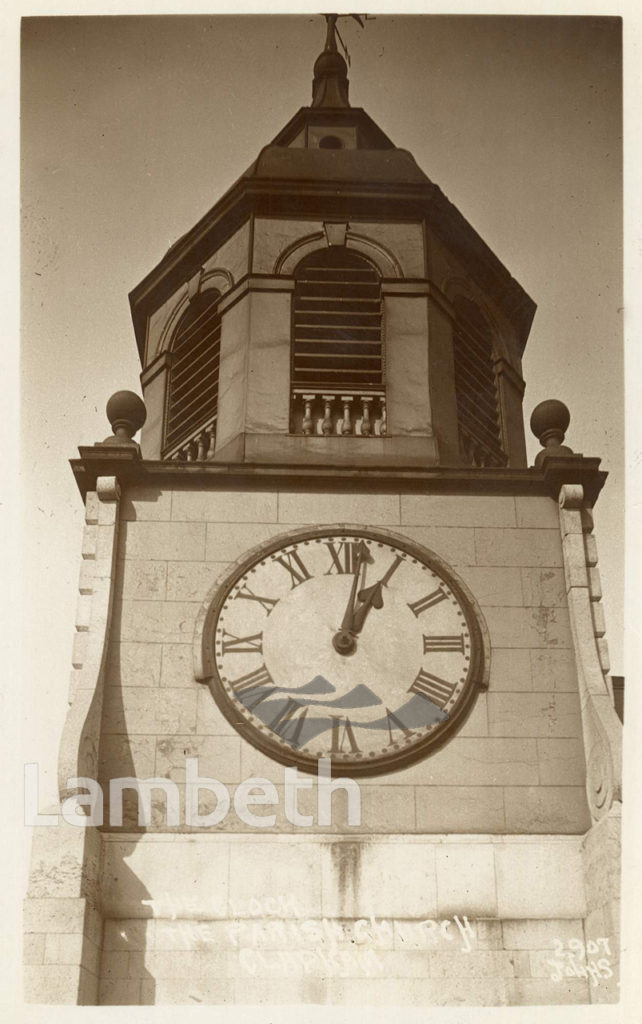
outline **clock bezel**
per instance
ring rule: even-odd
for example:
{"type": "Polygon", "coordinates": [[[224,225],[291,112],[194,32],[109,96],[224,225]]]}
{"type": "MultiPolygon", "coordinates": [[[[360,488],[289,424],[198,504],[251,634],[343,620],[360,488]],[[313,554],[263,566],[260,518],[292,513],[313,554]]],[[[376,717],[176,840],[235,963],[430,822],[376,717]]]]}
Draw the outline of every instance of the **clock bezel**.
{"type": "Polygon", "coordinates": [[[218,672],[214,647],[215,626],[222,608],[232,589],[253,566],[267,557],[292,545],[322,538],[334,539],[350,535],[391,545],[424,563],[447,583],[462,610],[470,634],[471,656],[463,693],[449,719],[430,734],[407,748],[360,762],[331,761],[332,775],[355,778],[382,775],[402,770],[432,755],[453,739],[471,713],[479,692],[488,689],[490,654],[489,633],[481,610],[473,594],[451,565],[432,550],[409,538],[384,528],[345,523],[328,524],[286,531],[251,548],[227,568],[216,581],[202,607],[196,624],[195,647],[196,678],[207,685],[218,708],[240,737],[274,761],[288,767],[295,767],[309,774],[318,774],[318,758],[290,749],[257,730],[245,719],[239,720],[238,710],[228,695],[218,672]]]}

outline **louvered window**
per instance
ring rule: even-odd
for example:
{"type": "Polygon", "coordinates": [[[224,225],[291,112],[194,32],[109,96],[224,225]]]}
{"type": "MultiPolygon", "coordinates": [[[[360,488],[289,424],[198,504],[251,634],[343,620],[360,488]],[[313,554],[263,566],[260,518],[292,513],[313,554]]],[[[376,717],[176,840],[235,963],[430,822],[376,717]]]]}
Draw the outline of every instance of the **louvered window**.
{"type": "Polygon", "coordinates": [[[460,298],[455,301],[456,320],[454,338],[454,366],[461,456],[467,464],[481,467],[504,466],[507,460],[503,447],[497,381],[494,366],[494,357],[492,331],[476,305],[468,299],[460,298]]]}
{"type": "Polygon", "coordinates": [[[197,438],[200,432],[215,422],[217,410],[220,352],[221,318],[218,309],[219,291],[209,290],[197,295],[179,322],[172,343],[166,422],[164,456],[169,458],[188,442],[197,438]]]}
{"type": "Polygon", "coordinates": [[[333,246],[310,254],[297,266],[294,299],[294,332],[292,382],[294,389],[334,393],[349,390],[353,393],[381,393],[383,385],[382,311],[379,274],[367,260],[342,246],[333,246]]]}

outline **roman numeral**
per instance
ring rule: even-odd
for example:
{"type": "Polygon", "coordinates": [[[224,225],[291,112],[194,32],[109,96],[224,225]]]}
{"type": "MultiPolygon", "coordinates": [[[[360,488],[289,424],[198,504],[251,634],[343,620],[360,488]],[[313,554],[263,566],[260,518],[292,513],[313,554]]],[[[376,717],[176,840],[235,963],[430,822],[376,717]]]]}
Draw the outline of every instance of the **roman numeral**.
{"type": "Polygon", "coordinates": [[[393,725],[396,730],[402,730],[405,736],[408,737],[413,735],[413,731],[408,728],[389,708],[386,708],[387,715],[390,744],[394,742],[392,731],[393,725]]]}
{"type": "Polygon", "coordinates": [[[258,669],[230,682],[237,698],[250,710],[252,710],[277,690],[272,677],[264,664],[258,669]],[[258,691],[255,699],[251,700],[250,695],[254,690],[258,691]]]}
{"type": "Polygon", "coordinates": [[[308,712],[308,708],[302,705],[292,698],[288,698],[287,704],[279,711],[273,721],[269,723],[269,728],[278,734],[284,740],[294,746],[298,745],[302,729],[308,712]],[[291,735],[285,735],[289,732],[291,725],[295,728],[291,735]],[[299,718],[295,718],[302,709],[303,711],[299,718]]]}
{"type": "Polygon", "coordinates": [[[346,717],[345,720],[338,716],[331,716],[332,722],[332,737],[331,754],[340,754],[343,750],[344,742],[347,737],[352,753],[359,753],[360,749],[355,738],[353,728],[349,718],[346,717]],[[341,734],[341,725],[344,720],[344,725],[343,734],[341,734]]]}
{"type": "Polygon", "coordinates": [[[232,634],[225,631],[225,636],[222,640],[222,652],[224,655],[228,653],[262,653],[262,633],[244,637],[236,637],[232,634]]]}
{"type": "Polygon", "coordinates": [[[443,708],[450,698],[455,688],[456,684],[444,680],[421,669],[411,686],[409,692],[413,692],[429,699],[443,709],[443,708]]]}
{"type": "Polygon", "coordinates": [[[332,562],[330,568],[326,574],[328,575],[335,571],[340,574],[353,574],[356,570],[361,549],[362,541],[352,541],[348,542],[339,542],[338,546],[331,542],[325,542],[332,558],[332,562]]]}
{"type": "Polygon", "coordinates": [[[426,610],[447,599],[447,594],[440,588],[422,598],[412,603],[408,603],[408,606],[413,612],[416,618],[426,610]]]}
{"type": "Polygon", "coordinates": [[[290,574],[292,582],[292,589],[311,578],[310,574],[299,556],[297,552],[286,552],[285,554],[275,559],[275,561],[282,565],[290,574]]]}
{"type": "Polygon", "coordinates": [[[423,635],[424,653],[443,652],[453,652],[464,653],[464,636],[460,634],[451,636],[443,635],[433,635],[429,636],[423,635]]]}
{"type": "Polygon", "coordinates": [[[235,599],[240,598],[259,602],[269,615],[273,608],[278,602],[277,600],[266,597],[258,596],[253,593],[247,585],[244,585],[244,588],[235,595],[235,599]]]}

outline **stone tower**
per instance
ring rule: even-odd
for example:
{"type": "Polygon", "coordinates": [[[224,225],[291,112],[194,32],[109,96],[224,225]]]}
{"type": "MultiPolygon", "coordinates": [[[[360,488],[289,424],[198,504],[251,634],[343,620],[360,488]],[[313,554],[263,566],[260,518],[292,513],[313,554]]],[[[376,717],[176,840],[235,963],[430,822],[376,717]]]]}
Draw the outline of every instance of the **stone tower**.
{"type": "Polygon", "coordinates": [[[597,459],[575,455],[563,442],[569,416],[560,402],[542,402],[531,423],[543,446],[534,467],[526,467],[521,360],[536,305],[442,192],[362,109],[350,107],[346,64],[336,45],[336,16],[329,14],[326,46],[315,63],[311,105],[301,108],[225,195],[171,249],[130,295],[144,399],[121,391],[107,405],[113,433],[71,462],[87,510],[69,710],[59,758],[63,814],[57,826],[37,829],[25,916],[28,1000],[96,1004],[208,1003],[472,1005],[612,1001],[617,998],[621,725],[613,707],[591,508],[605,480],[597,459]]]}

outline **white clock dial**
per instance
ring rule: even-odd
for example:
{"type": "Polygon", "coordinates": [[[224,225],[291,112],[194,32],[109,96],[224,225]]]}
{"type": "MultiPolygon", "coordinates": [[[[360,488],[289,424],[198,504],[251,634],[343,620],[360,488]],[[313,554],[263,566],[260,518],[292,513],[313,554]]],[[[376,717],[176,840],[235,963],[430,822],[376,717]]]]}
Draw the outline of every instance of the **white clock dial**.
{"type": "Polygon", "coordinates": [[[477,622],[459,582],[438,557],[380,530],[318,529],[267,545],[238,566],[220,594],[213,621],[214,696],[228,718],[248,740],[282,762],[315,771],[318,758],[331,758],[334,771],[355,775],[389,771],[409,763],[440,744],[469,707],[479,675],[481,647],[477,622]]]}

